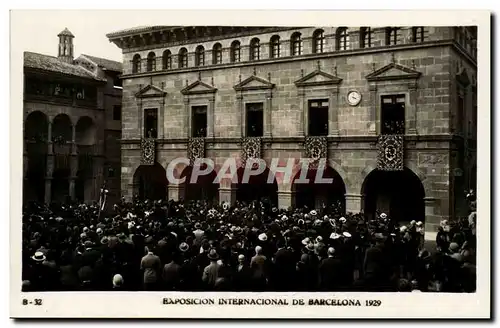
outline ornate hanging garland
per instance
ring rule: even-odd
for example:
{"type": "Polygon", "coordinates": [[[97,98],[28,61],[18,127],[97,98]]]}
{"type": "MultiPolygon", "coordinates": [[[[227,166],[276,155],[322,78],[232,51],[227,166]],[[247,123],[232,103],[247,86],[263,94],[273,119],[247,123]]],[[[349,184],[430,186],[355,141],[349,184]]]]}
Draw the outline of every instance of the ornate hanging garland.
{"type": "Polygon", "coordinates": [[[194,137],[189,139],[188,146],[188,156],[190,160],[191,165],[194,165],[196,159],[200,159],[205,157],[205,138],[201,137],[194,137]]]}
{"type": "Polygon", "coordinates": [[[141,141],[141,164],[146,165],[153,165],[155,161],[155,149],[156,151],[155,143],[155,139],[153,138],[143,138],[141,141]]]}
{"type": "Polygon", "coordinates": [[[244,137],[241,142],[242,146],[242,152],[241,156],[242,166],[245,167],[247,160],[252,159],[260,159],[261,157],[261,145],[262,141],[260,137],[244,137]]]}
{"type": "Polygon", "coordinates": [[[378,169],[388,171],[400,171],[404,169],[404,146],[403,135],[380,135],[378,143],[378,162],[377,160],[378,169]]]}
{"type": "Polygon", "coordinates": [[[324,158],[326,159],[328,154],[327,153],[327,137],[309,136],[305,138],[304,145],[306,156],[310,161],[310,167],[316,167],[318,164],[320,159],[324,158]]]}

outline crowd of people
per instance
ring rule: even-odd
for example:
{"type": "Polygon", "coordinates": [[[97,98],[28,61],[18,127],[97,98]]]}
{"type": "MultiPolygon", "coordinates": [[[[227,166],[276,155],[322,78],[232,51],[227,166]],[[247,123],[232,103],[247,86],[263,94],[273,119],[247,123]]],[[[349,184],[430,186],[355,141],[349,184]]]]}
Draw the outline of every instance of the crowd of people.
{"type": "Polygon", "coordinates": [[[442,221],[435,242],[424,240],[424,223],[412,221],[404,225],[394,221],[384,213],[378,213],[374,219],[366,220],[362,214],[344,214],[335,206],[327,206],[320,209],[298,208],[283,210],[264,202],[256,201],[216,205],[203,201],[184,202],[136,200],[129,202],[121,201],[106,212],[101,212],[98,205],[72,204],[57,204],[43,205],[31,203],[24,208],[23,216],[22,291],[171,291],[323,291],[476,292],[475,210],[473,201],[469,217],[455,222],[442,221]]]}

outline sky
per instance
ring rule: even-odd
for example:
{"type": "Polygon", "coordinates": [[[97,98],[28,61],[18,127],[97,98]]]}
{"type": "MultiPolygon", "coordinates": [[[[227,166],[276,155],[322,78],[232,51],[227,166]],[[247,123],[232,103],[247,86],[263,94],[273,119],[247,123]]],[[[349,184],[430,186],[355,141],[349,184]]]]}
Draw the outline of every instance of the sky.
{"type": "Polygon", "coordinates": [[[75,58],[83,53],[122,62],[121,50],[107,39],[106,34],[112,32],[137,26],[160,24],[164,25],[165,21],[155,21],[154,17],[146,17],[142,15],[133,15],[128,11],[106,11],[102,10],[96,11],[87,10],[63,11],[46,10],[28,11],[11,11],[11,20],[17,20],[16,27],[12,27],[11,44],[20,43],[16,45],[23,50],[57,56],[58,44],[57,34],[67,27],[75,37],[73,41],[75,58]]]}

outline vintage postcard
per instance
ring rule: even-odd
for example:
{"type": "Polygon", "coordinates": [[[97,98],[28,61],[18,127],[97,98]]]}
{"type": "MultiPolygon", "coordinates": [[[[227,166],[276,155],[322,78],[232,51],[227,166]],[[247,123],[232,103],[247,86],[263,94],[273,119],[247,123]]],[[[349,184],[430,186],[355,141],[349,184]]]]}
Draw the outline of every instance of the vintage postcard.
{"type": "Polygon", "coordinates": [[[11,171],[10,258],[11,316],[15,318],[442,318],[491,318],[490,166],[490,13],[485,11],[103,11],[20,11],[11,11],[11,171]]]}

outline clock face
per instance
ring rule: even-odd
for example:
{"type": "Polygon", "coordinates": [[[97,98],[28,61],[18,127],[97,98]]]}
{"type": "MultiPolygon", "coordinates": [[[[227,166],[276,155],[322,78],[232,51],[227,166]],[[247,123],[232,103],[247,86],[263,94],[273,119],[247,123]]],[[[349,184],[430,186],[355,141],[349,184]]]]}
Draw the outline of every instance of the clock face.
{"type": "Polygon", "coordinates": [[[357,91],[352,91],[348,93],[347,98],[348,102],[351,106],[355,106],[359,104],[361,100],[361,94],[357,91]]]}

